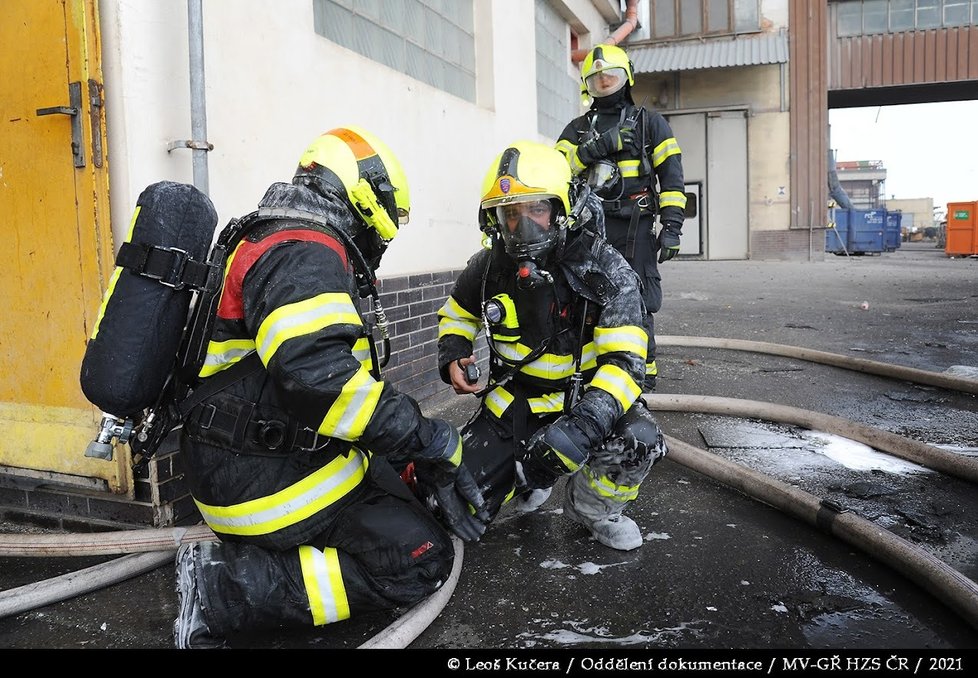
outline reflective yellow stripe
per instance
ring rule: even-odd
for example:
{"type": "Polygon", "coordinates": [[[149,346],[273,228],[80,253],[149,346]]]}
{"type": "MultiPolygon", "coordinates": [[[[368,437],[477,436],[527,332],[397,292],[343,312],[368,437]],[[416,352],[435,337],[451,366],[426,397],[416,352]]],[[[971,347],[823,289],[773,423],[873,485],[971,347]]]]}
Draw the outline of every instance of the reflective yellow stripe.
{"type": "Polygon", "coordinates": [[[369,370],[372,366],[370,350],[370,340],[366,337],[360,337],[354,344],[352,351],[354,358],[364,367],[369,370]]]}
{"type": "Polygon", "coordinates": [[[564,468],[568,469],[568,472],[572,473],[576,471],[580,468],[580,465],[554,448],[549,448],[561,461],[564,468]]]}
{"type": "Polygon", "coordinates": [[[654,148],[652,156],[653,167],[657,167],[663,163],[667,158],[673,155],[680,154],[681,150],[675,137],[669,137],[654,148]]]}
{"type": "Polygon", "coordinates": [[[559,140],[556,145],[556,149],[562,153],[567,160],[573,174],[576,175],[584,171],[586,167],[580,160],[578,153],[578,147],[568,140],[559,140]]]}
{"type": "Polygon", "coordinates": [[[437,313],[439,318],[438,333],[439,338],[448,335],[459,335],[471,341],[476,337],[480,328],[480,320],[462,307],[453,297],[449,296],[437,313]]]}
{"type": "Polygon", "coordinates": [[[601,327],[594,327],[594,339],[597,355],[602,355],[615,352],[625,352],[639,355],[643,361],[647,358],[648,340],[648,335],[640,326],[622,326],[609,328],[601,327]]]}
{"type": "Polygon", "coordinates": [[[646,374],[649,375],[657,376],[657,365],[655,360],[652,361],[646,364],[646,374]]]}
{"type": "Polygon", "coordinates": [[[268,365],[281,344],[290,339],[310,334],[331,325],[346,324],[359,326],[363,323],[348,293],[325,293],[305,300],[277,308],[265,318],[258,330],[255,341],[264,365],[268,365]]]}
{"type": "MultiPolygon", "coordinates": [[[[98,333],[101,321],[104,316],[108,301],[114,292],[114,289],[123,270],[122,267],[116,266],[111,276],[108,287],[104,295],[98,311],[91,337],[94,341],[98,333]]],[[[137,205],[134,211],[125,240],[125,242],[130,242],[131,240],[136,221],[141,210],[141,205],[137,205]]]]}
{"type": "Polygon", "coordinates": [[[685,193],[678,191],[665,191],[660,194],[659,201],[660,208],[673,206],[681,209],[685,209],[687,201],[685,193]]]}
{"type": "MultiPolygon", "coordinates": [[[[535,360],[521,367],[520,371],[528,375],[549,380],[557,380],[569,378],[573,374],[574,368],[573,356],[567,355],[561,355],[546,353],[535,360]]],[[[531,353],[532,349],[521,343],[501,344],[496,346],[497,352],[505,358],[514,362],[521,360],[531,353]]]]}
{"type": "Polygon", "coordinates": [[[640,160],[621,160],[616,163],[620,170],[622,177],[629,178],[633,178],[639,175],[640,160]]]}
{"type": "Polygon", "coordinates": [[[555,392],[542,395],[539,397],[532,397],[527,399],[531,412],[537,414],[559,412],[563,410],[565,392],[555,392]]]}
{"type": "Polygon", "coordinates": [[[375,410],[383,389],[383,383],[377,381],[369,374],[368,370],[362,366],[344,385],[340,393],[329,409],[323,421],[318,428],[318,432],[325,435],[351,441],[359,439],[375,410]]]}
{"type": "Polygon", "coordinates": [[[581,363],[581,370],[585,371],[596,368],[597,351],[594,341],[586,343],[582,350],[581,363]]]}
{"type": "Polygon", "coordinates": [[[614,501],[618,501],[622,503],[633,500],[637,498],[640,486],[639,485],[631,486],[617,485],[605,476],[597,477],[590,467],[584,467],[582,470],[588,480],[589,484],[595,491],[599,495],[614,501]]]}
{"type": "Polygon", "coordinates": [[[462,460],[462,444],[460,436],[457,440],[456,448],[455,449],[449,458],[449,462],[456,466],[456,467],[460,465],[462,460]]]}
{"type": "Polygon", "coordinates": [[[207,353],[199,374],[200,378],[206,378],[233,365],[255,350],[255,343],[249,339],[235,339],[224,341],[212,341],[208,343],[207,353]]]}
{"type": "Polygon", "coordinates": [[[338,553],[335,548],[328,547],[323,551],[307,545],[299,546],[300,564],[311,613],[313,625],[318,626],[343,620],[350,617],[349,603],[342,577],[338,553]]]}
{"type": "Polygon", "coordinates": [[[368,464],[367,457],[354,448],[346,455],[338,456],[323,467],[300,481],[272,495],[225,507],[208,505],[193,499],[208,525],[215,533],[248,536],[268,534],[295,524],[326,508],[346,495],[363,480],[368,464]]]}
{"type": "Polygon", "coordinates": [[[492,414],[501,419],[506,409],[511,405],[515,397],[502,387],[496,387],[486,396],[485,401],[486,406],[492,414]]]}
{"type": "Polygon", "coordinates": [[[604,390],[617,400],[626,411],[640,394],[641,389],[627,372],[614,365],[607,364],[599,367],[589,386],[604,390]]]}

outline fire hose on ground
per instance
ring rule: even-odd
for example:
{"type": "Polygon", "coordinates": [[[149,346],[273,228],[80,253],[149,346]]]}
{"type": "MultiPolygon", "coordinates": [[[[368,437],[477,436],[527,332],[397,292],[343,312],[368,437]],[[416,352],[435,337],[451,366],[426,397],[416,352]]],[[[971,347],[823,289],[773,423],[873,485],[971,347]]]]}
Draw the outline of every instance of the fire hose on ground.
{"type": "MultiPolygon", "coordinates": [[[[668,436],[671,460],[828,532],[910,577],[978,630],[978,584],[930,554],[869,521],[825,503],[809,493],[668,436]]],[[[147,572],[172,561],[176,550],[181,544],[217,538],[206,525],[185,528],[148,529],[89,534],[0,534],[0,556],[38,557],[127,554],[121,558],[89,568],[0,593],[0,618],[100,589],[147,572]]],[[[978,459],[956,455],[945,450],[837,417],[765,402],[703,396],[657,395],[644,396],[653,411],[695,411],[792,423],[846,437],[938,471],[978,483],[978,459]]],[[[743,350],[789,357],[978,395],[978,380],[970,379],[780,344],[705,337],[657,336],[658,346],[683,346],[743,350]]],[[[457,558],[448,581],[437,593],[407,611],[405,615],[359,647],[364,648],[402,648],[412,643],[448,603],[459,577],[464,551],[461,541],[453,539],[457,558]]]]}

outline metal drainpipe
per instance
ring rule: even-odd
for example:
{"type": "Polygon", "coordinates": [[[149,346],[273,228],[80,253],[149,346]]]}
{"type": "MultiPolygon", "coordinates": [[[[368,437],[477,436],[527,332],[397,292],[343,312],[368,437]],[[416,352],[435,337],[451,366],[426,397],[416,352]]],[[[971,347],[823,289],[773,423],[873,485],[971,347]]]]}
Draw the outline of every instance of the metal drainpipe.
{"type": "Polygon", "coordinates": [[[203,43],[202,0],[188,0],[189,67],[191,98],[191,140],[188,145],[192,149],[193,177],[194,186],[205,194],[209,194],[209,186],[207,154],[212,147],[207,141],[205,86],[203,43]]]}

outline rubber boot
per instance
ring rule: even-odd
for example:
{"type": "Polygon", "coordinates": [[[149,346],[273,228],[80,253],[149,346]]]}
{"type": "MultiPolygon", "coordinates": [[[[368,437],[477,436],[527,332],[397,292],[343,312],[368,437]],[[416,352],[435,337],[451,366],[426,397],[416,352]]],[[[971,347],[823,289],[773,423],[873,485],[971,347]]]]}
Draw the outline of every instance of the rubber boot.
{"type": "Polygon", "coordinates": [[[552,492],[552,488],[538,488],[536,489],[526,490],[517,496],[514,502],[514,509],[521,513],[527,513],[534,512],[548,500],[552,492]]]}
{"type": "Polygon", "coordinates": [[[629,551],[642,546],[644,542],[641,531],[633,520],[621,514],[625,506],[613,503],[599,496],[588,486],[585,473],[577,472],[567,484],[564,501],[564,515],[587,528],[598,542],[610,548],[623,551],[629,551]]]}
{"type": "Polygon", "coordinates": [[[200,543],[181,544],[176,554],[176,590],[178,594],[178,615],[174,622],[173,632],[176,649],[216,649],[229,647],[225,640],[212,634],[206,621],[196,578],[196,574],[199,563],[200,543]]]}

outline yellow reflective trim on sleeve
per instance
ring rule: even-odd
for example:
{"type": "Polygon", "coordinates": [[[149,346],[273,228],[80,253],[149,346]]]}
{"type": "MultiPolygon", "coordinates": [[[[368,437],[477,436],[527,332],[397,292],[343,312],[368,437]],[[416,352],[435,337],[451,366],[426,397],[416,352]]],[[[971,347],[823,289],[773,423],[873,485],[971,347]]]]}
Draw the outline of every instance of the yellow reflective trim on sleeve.
{"type": "Polygon", "coordinates": [[[499,419],[502,419],[504,413],[514,400],[514,396],[502,387],[495,387],[486,397],[484,401],[487,408],[494,415],[499,419]]]}
{"type": "Polygon", "coordinates": [[[359,439],[375,410],[383,388],[383,383],[375,380],[363,365],[343,386],[340,393],[329,409],[317,431],[327,436],[352,441],[359,439]]]}
{"type": "Polygon", "coordinates": [[[256,349],[255,343],[249,339],[235,339],[224,341],[209,341],[204,362],[199,373],[200,378],[205,378],[222,371],[241,360],[256,349]]]}
{"type": "Polygon", "coordinates": [[[653,167],[657,167],[663,163],[667,158],[673,155],[681,154],[681,150],[676,139],[671,137],[666,139],[656,146],[652,154],[652,159],[653,167]]]}
{"type": "Polygon", "coordinates": [[[597,364],[597,351],[594,341],[586,343],[582,350],[581,361],[581,371],[587,371],[596,368],[597,364]]]}
{"type": "Polygon", "coordinates": [[[298,548],[302,574],[314,626],[319,626],[344,620],[350,617],[349,601],[343,581],[338,553],[335,548],[328,547],[321,551],[311,546],[303,545],[298,548]]]}
{"type": "Polygon", "coordinates": [[[638,176],[639,174],[640,161],[633,159],[619,160],[617,163],[622,177],[627,178],[633,178],[638,176]]]}
{"type": "Polygon", "coordinates": [[[599,367],[589,386],[604,390],[617,400],[626,411],[641,393],[641,389],[627,372],[615,365],[607,364],[599,367]]]}
{"type": "Polygon", "coordinates": [[[462,307],[453,297],[449,296],[437,313],[439,319],[438,328],[438,338],[448,335],[458,335],[471,341],[477,336],[481,325],[481,321],[462,307]]]}
{"type": "Polygon", "coordinates": [[[582,471],[588,481],[590,487],[594,489],[597,494],[613,501],[624,503],[636,499],[638,495],[640,487],[639,485],[630,486],[618,485],[605,476],[597,476],[590,467],[585,466],[582,471]]]}
{"type": "Polygon", "coordinates": [[[571,169],[573,175],[577,175],[584,171],[586,167],[580,160],[578,153],[578,146],[567,140],[559,140],[556,145],[556,149],[562,153],[566,159],[571,169]]]}
{"type": "Polygon", "coordinates": [[[655,359],[650,362],[646,363],[646,374],[648,375],[657,376],[657,365],[655,359]]]}
{"type": "Polygon", "coordinates": [[[265,318],[258,330],[255,341],[263,363],[268,365],[278,348],[287,340],[310,334],[329,326],[344,324],[362,326],[362,320],[349,295],[345,293],[324,293],[305,300],[277,308],[265,318]]]}
{"type": "Polygon", "coordinates": [[[685,193],[678,191],[665,191],[660,194],[659,201],[660,208],[669,207],[677,207],[681,209],[685,209],[687,201],[685,193]]]}
{"type": "Polygon", "coordinates": [[[594,339],[597,355],[602,355],[615,352],[625,352],[639,355],[643,361],[647,358],[648,344],[648,336],[643,328],[636,326],[622,326],[618,327],[594,327],[594,339]]]}
{"type": "Polygon", "coordinates": [[[355,341],[352,351],[354,358],[363,366],[368,370],[372,368],[372,363],[370,349],[370,339],[367,337],[360,337],[355,341]]]}
{"type": "Polygon", "coordinates": [[[194,498],[195,503],[209,527],[216,533],[244,536],[251,536],[269,534],[298,523],[333,504],[358,486],[365,476],[368,465],[367,457],[352,447],[346,455],[338,455],[324,466],[296,483],[271,495],[229,506],[216,506],[205,504],[194,498]]]}
{"type": "Polygon", "coordinates": [[[462,460],[462,451],[463,451],[461,438],[459,437],[457,440],[457,444],[455,450],[449,458],[449,462],[456,466],[456,467],[460,465],[462,460]]]}

